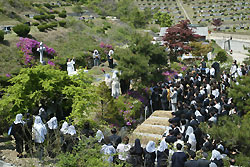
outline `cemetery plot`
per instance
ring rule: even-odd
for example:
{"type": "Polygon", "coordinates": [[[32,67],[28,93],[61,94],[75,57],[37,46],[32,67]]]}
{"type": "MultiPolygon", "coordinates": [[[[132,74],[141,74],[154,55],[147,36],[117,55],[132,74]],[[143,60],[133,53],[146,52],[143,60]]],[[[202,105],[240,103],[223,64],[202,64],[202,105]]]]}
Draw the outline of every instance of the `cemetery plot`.
{"type": "Polygon", "coordinates": [[[250,13],[250,2],[246,2],[245,0],[237,0],[233,1],[229,0],[220,1],[216,0],[211,0],[207,1],[203,0],[194,0],[192,1],[183,1],[183,7],[185,8],[193,22],[194,23],[201,23],[206,24],[212,28],[216,28],[215,27],[211,25],[212,20],[215,19],[221,19],[223,24],[220,29],[221,30],[232,30],[234,26],[236,30],[241,28],[240,24],[245,24],[245,27],[241,29],[246,29],[246,27],[249,27],[250,13]],[[230,29],[227,28],[230,27],[230,29]]]}

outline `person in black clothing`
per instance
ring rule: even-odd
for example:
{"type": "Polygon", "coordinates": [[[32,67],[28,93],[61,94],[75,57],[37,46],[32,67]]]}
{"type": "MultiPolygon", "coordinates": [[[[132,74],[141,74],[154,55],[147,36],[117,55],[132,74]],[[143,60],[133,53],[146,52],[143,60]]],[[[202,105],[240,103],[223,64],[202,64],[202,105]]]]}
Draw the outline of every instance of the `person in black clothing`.
{"type": "Polygon", "coordinates": [[[111,142],[115,149],[116,147],[117,149],[118,144],[120,144],[122,142],[121,137],[121,136],[116,135],[117,131],[116,128],[113,128],[111,131],[112,135],[108,137],[109,141],[111,142]]]}
{"type": "Polygon", "coordinates": [[[31,155],[32,153],[32,148],[33,144],[32,139],[32,130],[33,120],[32,115],[29,114],[31,113],[26,113],[26,120],[24,125],[25,133],[25,139],[24,137],[25,143],[25,150],[28,155],[31,155]]]}
{"type": "Polygon", "coordinates": [[[162,140],[159,147],[158,146],[157,155],[157,167],[167,167],[168,163],[168,159],[169,153],[167,142],[166,144],[165,140],[162,140]]]}
{"type": "Polygon", "coordinates": [[[93,131],[90,127],[89,122],[85,122],[84,125],[84,129],[82,130],[82,134],[88,138],[91,136],[93,137],[94,133],[93,131]]]}
{"type": "Polygon", "coordinates": [[[133,167],[141,167],[143,164],[142,156],[143,154],[143,148],[141,147],[140,140],[138,139],[135,140],[135,145],[132,147],[131,148],[129,152],[130,155],[129,162],[133,167]]]}
{"type": "Polygon", "coordinates": [[[172,167],[184,167],[185,162],[187,159],[187,155],[183,152],[180,150],[182,149],[182,145],[178,143],[176,146],[177,148],[177,152],[174,153],[172,157],[172,167]]]}
{"type": "Polygon", "coordinates": [[[145,149],[144,150],[144,166],[147,167],[154,167],[156,155],[155,150],[155,142],[151,141],[149,141],[145,149]]]}
{"type": "Polygon", "coordinates": [[[169,134],[170,135],[166,136],[165,141],[170,144],[172,143],[173,144],[176,140],[177,142],[177,138],[178,137],[174,136],[174,131],[173,130],[169,130],[169,134]]]}
{"type": "Polygon", "coordinates": [[[198,165],[197,160],[194,160],[196,156],[196,153],[192,153],[190,156],[190,160],[186,161],[184,166],[187,167],[198,167],[198,165]]]}
{"type": "Polygon", "coordinates": [[[22,121],[23,116],[22,114],[18,114],[17,113],[16,118],[14,122],[12,127],[11,134],[14,136],[16,144],[16,150],[18,153],[17,157],[21,158],[24,156],[22,155],[23,149],[23,142],[25,135],[24,128],[24,124],[23,119],[22,121]]]}

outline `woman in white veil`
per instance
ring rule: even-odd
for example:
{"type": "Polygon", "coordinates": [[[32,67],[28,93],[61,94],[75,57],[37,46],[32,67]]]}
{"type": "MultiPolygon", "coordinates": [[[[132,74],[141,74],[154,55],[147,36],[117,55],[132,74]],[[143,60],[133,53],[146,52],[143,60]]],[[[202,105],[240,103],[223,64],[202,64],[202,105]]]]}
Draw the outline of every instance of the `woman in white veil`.
{"type": "Polygon", "coordinates": [[[41,162],[42,159],[44,150],[43,146],[43,142],[44,143],[47,132],[46,126],[44,125],[40,116],[36,116],[35,119],[34,124],[32,129],[33,137],[34,137],[33,139],[35,143],[36,149],[38,152],[38,157],[41,162]]]}

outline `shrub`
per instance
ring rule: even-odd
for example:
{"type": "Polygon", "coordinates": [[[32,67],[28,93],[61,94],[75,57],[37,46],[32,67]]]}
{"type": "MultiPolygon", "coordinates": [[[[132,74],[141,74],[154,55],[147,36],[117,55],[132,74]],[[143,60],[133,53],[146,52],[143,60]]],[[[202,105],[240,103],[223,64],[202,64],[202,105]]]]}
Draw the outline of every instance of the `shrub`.
{"type": "Polygon", "coordinates": [[[19,24],[13,27],[13,31],[19,36],[24,37],[28,35],[30,31],[30,27],[27,25],[23,24],[19,24]]]}
{"type": "Polygon", "coordinates": [[[215,60],[216,60],[222,63],[227,61],[227,53],[223,50],[221,50],[221,52],[220,50],[216,56],[215,60]]]}
{"type": "Polygon", "coordinates": [[[66,23],[66,21],[65,20],[61,20],[60,22],[59,20],[59,24],[61,27],[65,27],[66,23]]]}
{"type": "Polygon", "coordinates": [[[33,26],[38,26],[40,24],[37,22],[32,23],[33,26]]]}
{"type": "Polygon", "coordinates": [[[57,25],[57,22],[52,22],[48,24],[47,27],[48,28],[52,28],[57,27],[58,23],[57,25]]]}
{"type": "Polygon", "coordinates": [[[47,16],[49,17],[47,18],[51,19],[55,19],[55,15],[51,15],[53,14],[47,16]]]}
{"type": "Polygon", "coordinates": [[[4,39],[4,31],[0,30],[0,41],[1,43],[4,39]]]}
{"type": "Polygon", "coordinates": [[[67,14],[65,10],[64,10],[57,15],[62,18],[66,18],[67,16],[67,14]]]}
{"type": "Polygon", "coordinates": [[[47,29],[47,25],[46,24],[44,25],[40,25],[36,27],[38,28],[40,32],[43,32],[47,29]]]}

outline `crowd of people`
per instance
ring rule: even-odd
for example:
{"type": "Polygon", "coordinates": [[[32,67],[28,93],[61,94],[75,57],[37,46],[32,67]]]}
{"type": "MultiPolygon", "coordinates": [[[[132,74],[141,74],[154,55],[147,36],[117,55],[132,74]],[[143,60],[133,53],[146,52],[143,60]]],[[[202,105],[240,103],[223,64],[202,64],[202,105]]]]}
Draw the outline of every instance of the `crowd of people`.
{"type": "MultiPolygon", "coordinates": [[[[225,147],[223,141],[213,140],[210,135],[203,132],[198,125],[202,122],[208,122],[208,128],[212,127],[218,120],[222,116],[235,114],[242,115],[242,111],[239,111],[235,105],[233,99],[229,97],[226,90],[233,81],[237,84],[240,75],[247,75],[249,71],[248,66],[243,66],[238,67],[236,60],[232,65],[230,72],[220,71],[220,67],[218,63],[213,64],[211,68],[208,68],[205,61],[201,61],[200,66],[194,66],[187,70],[185,76],[181,75],[176,75],[171,81],[157,83],[150,88],[152,93],[149,99],[148,107],[153,112],[156,110],[172,110],[173,118],[169,119],[170,126],[167,126],[162,139],[158,144],[150,140],[144,149],[142,146],[139,139],[135,139],[134,144],[129,144],[129,137],[121,138],[114,127],[111,131],[112,135],[106,138],[100,129],[95,133],[90,127],[89,123],[85,123],[81,133],[87,137],[95,137],[97,142],[102,146],[100,152],[105,156],[104,160],[110,163],[123,164],[123,166],[129,164],[135,167],[143,166],[150,167],[154,167],[156,163],[158,167],[165,167],[169,165],[173,167],[224,167],[223,159],[229,156],[231,167],[235,164],[234,154],[237,153],[237,148],[231,150],[225,147]],[[208,160],[208,152],[212,152],[212,156],[208,160]]],[[[11,133],[14,137],[16,142],[16,150],[19,158],[23,157],[24,145],[27,155],[32,154],[36,147],[37,156],[41,161],[44,154],[44,143],[46,138],[49,146],[47,152],[50,157],[55,157],[56,153],[53,149],[58,144],[63,152],[72,152],[74,145],[76,145],[80,139],[74,126],[64,121],[59,131],[57,118],[52,115],[50,119],[44,115],[45,111],[42,107],[37,116],[32,116],[28,113],[24,121],[21,114],[17,114],[14,122],[11,128],[11,133]]],[[[115,71],[113,78],[118,79],[115,71]]]]}

